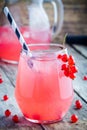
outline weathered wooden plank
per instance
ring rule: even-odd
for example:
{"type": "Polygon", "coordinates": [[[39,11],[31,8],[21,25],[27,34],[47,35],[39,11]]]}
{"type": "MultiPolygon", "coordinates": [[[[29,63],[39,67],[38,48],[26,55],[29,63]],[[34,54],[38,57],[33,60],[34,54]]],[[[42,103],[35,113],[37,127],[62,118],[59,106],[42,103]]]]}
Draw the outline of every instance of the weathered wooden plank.
{"type": "Polygon", "coordinates": [[[18,64],[12,64],[2,61],[0,61],[0,68],[2,68],[8,78],[14,87],[15,87],[16,79],[17,72],[18,66],[18,64]]]}
{"type": "Polygon", "coordinates": [[[9,118],[5,118],[4,111],[7,109],[11,110],[11,113],[14,114],[19,114],[19,117],[21,113],[18,107],[14,97],[14,88],[6,75],[7,74],[3,71],[4,70],[0,68],[0,73],[3,80],[3,82],[4,83],[0,84],[0,127],[3,127],[13,125],[12,120],[10,123],[9,121],[10,119],[9,118]],[[3,96],[6,95],[10,98],[6,101],[3,101],[3,96]]]}
{"type": "Polygon", "coordinates": [[[54,42],[60,42],[60,44],[63,40],[65,34],[68,33],[66,34],[71,34],[76,35],[74,34],[79,35],[87,35],[87,18],[86,20],[87,14],[87,5],[86,7],[87,3],[86,5],[85,2],[82,1],[83,4],[80,4],[80,2],[76,2],[79,4],[74,3],[77,1],[72,1],[72,0],[70,1],[64,0],[64,22],[61,32],[53,41],[54,42]]]}
{"type": "Polygon", "coordinates": [[[74,98],[71,106],[68,112],[65,116],[63,120],[64,121],[70,122],[70,118],[72,114],[76,114],[78,116],[78,120],[87,120],[87,103],[84,102],[83,99],[81,99],[75,92],[74,94],[74,98]],[[80,109],[76,109],[75,106],[75,102],[76,100],[80,100],[82,104],[82,108],[80,109]]]}
{"type": "Polygon", "coordinates": [[[87,1],[85,0],[68,0],[70,1],[66,0],[62,0],[64,4],[68,4],[73,5],[71,4],[75,5],[79,5],[78,4],[82,5],[83,4],[87,4],[87,1]]]}
{"type": "Polygon", "coordinates": [[[49,125],[51,126],[45,125],[43,128],[46,130],[87,130],[87,121],[80,121],[77,123],[72,124],[68,122],[61,122],[53,124],[49,125]]]}
{"type": "MultiPolygon", "coordinates": [[[[84,18],[87,16],[87,6],[84,4],[76,4],[78,5],[74,4],[68,5],[69,4],[64,4],[64,21],[72,22],[73,21],[77,23],[80,22],[81,25],[81,22],[85,21],[83,22],[87,23],[87,19],[84,18]]],[[[52,22],[53,20],[53,18],[54,14],[52,5],[46,3],[45,5],[44,3],[44,9],[45,7],[47,14],[48,12],[49,20],[50,18],[52,22]]]]}
{"type": "MultiPolygon", "coordinates": [[[[87,46],[79,45],[73,44],[72,46],[84,56],[87,58],[87,46]]],[[[84,43],[83,42],[83,44],[84,44],[84,43]]],[[[87,43],[86,42],[86,44],[87,44],[87,43]]]]}
{"type": "Polygon", "coordinates": [[[25,125],[27,126],[14,126],[10,127],[0,128],[0,130],[42,130],[42,128],[38,125],[37,127],[37,125],[32,127],[28,125],[29,126],[25,125]]]}
{"type": "MultiPolygon", "coordinates": [[[[50,126],[46,125],[43,127],[43,130],[87,130],[87,122],[85,121],[79,121],[79,122],[72,124],[68,122],[59,122],[58,124],[54,123],[56,124],[51,124],[50,126]]],[[[25,126],[21,126],[19,127],[5,128],[0,128],[0,130],[40,130],[38,127],[38,129],[34,127],[25,126]]]]}
{"type": "MultiPolygon", "coordinates": [[[[60,34],[58,34],[60,35],[55,38],[57,39],[53,39],[53,42],[59,42],[57,41],[62,42],[63,40],[63,36],[64,38],[65,33],[70,34],[83,35],[85,34],[86,36],[87,32],[87,19],[85,19],[87,16],[87,6],[84,4],[78,4],[80,3],[76,4],[75,3],[73,4],[65,4],[64,2],[64,21],[62,29],[60,34]]],[[[45,8],[47,13],[48,14],[51,25],[52,26],[54,21],[53,20],[54,15],[53,13],[53,9],[51,5],[49,4],[45,4],[45,8]]]]}
{"type": "Polygon", "coordinates": [[[5,1],[1,0],[0,1],[0,14],[2,10],[2,9],[4,5],[5,1]]]}

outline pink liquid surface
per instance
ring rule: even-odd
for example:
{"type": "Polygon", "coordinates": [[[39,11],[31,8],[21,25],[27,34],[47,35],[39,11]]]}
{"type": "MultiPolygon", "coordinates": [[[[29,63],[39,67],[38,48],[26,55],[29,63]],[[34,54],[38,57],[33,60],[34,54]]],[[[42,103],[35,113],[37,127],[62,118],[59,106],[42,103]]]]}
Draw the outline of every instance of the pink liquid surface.
{"type": "MultiPolygon", "coordinates": [[[[13,28],[11,28],[8,26],[1,26],[0,29],[0,58],[3,59],[8,60],[17,61],[19,60],[19,56],[21,51],[21,46],[17,38],[12,29],[13,28]]],[[[38,32],[32,31],[30,31],[29,27],[25,26],[22,26],[20,29],[21,32],[27,44],[32,43],[49,43],[51,39],[51,32],[48,30],[38,32]]]]}
{"type": "Polygon", "coordinates": [[[37,120],[38,122],[42,122],[47,121],[45,122],[52,121],[61,120],[67,112],[69,110],[73,97],[73,93],[72,82],[70,78],[65,77],[63,72],[61,69],[61,62],[56,60],[47,60],[43,59],[42,61],[38,60],[33,60],[34,65],[32,70],[28,65],[27,63],[27,59],[25,56],[21,56],[20,59],[18,72],[17,81],[15,92],[16,99],[22,112],[27,119],[32,120],[37,120]]]}

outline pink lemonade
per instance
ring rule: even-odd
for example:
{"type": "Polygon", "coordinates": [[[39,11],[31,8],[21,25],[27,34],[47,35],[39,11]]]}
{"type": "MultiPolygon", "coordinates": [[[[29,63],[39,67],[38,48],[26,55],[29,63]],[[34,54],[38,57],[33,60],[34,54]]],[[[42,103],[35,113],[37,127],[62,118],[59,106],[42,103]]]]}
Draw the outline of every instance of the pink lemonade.
{"type": "Polygon", "coordinates": [[[73,93],[72,80],[64,75],[63,71],[61,69],[62,61],[58,60],[54,55],[44,51],[41,54],[41,50],[40,52],[36,51],[36,52],[34,55],[35,58],[32,58],[33,65],[32,69],[31,66],[30,68],[28,63],[30,59],[30,58],[26,56],[27,55],[22,53],[20,57],[18,71],[17,79],[15,91],[15,96],[18,104],[23,114],[29,121],[37,123],[46,123],[51,122],[58,121],[62,119],[69,109],[73,99],[73,93]]]}
{"type": "MultiPolygon", "coordinates": [[[[21,46],[16,36],[11,27],[7,26],[1,26],[0,29],[0,58],[3,59],[11,61],[17,61],[19,60],[19,56],[21,51],[21,46]]],[[[32,31],[31,32],[28,26],[23,26],[19,28],[21,29],[20,30],[26,42],[26,43],[30,44],[28,43],[50,43],[51,37],[51,32],[48,30],[38,32],[32,31]]]]}

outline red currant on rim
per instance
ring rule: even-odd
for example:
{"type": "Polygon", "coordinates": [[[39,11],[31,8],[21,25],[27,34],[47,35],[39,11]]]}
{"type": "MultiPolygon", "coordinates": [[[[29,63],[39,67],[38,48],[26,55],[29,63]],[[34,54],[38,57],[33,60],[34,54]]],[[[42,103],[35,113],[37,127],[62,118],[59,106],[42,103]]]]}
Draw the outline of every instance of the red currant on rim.
{"type": "MultiPolygon", "coordinates": [[[[76,78],[75,73],[79,71],[78,70],[76,66],[75,67],[75,62],[73,56],[70,55],[69,57],[67,54],[63,54],[63,55],[60,54],[56,57],[62,60],[62,61],[67,63],[62,64],[61,69],[62,70],[64,71],[65,76],[71,78],[72,79],[76,78]]],[[[86,79],[86,78],[85,77],[85,79],[86,79]]]]}
{"type": "Polygon", "coordinates": [[[66,70],[67,69],[67,65],[65,64],[64,63],[61,67],[62,70],[66,70]]]}
{"type": "Polygon", "coordinates": [[[72,65],[71,67],[70,65],[70,71],[74,73],[78,72],[78,70],[76,66],[72,65]]]}
{"type": "Polygon", "coordinates": [[[9,109],[8,108],[5,112],[5,116],[8,117],[12,114],[11,113],[9,109]]]}
{"type": "Polygon", "coordinates": [[[20,122],[19,121],[19,119],[17,115],[14,115],[12,118],[12,120],[16,123],[20,122]]]}
{"type": "Polygon", "coordinates": [[[69,73],[68,69],[63,71],[65,72],[64,73],[67,78],[69,75],[69,73]]]}
{"type": "Polygon", "coordinates": [[[71,122],[74,123],[78,121],[78,116],[74,114],[71,116],[71,122]]]}
{"type": "Polygon", "coordinates": [[[68,57],[67,54],[63,54],[62,56],[62,60],[63,62],[67,62],[68,61],[68,57]]]}
{"type": "Polygon", "coordinates": [[[4,95],[3,98],[4,101],[8,100],[8,96],[6,95],[4,95]]]}
{"type": "Polygon", "coordinates": [[[68,59],[68,64],[71,65],[75,65],[75,61],[73,57],[73,56],[70,55],[68,59]]]}
{"type": "Polygon", "coordinates": [[[82,104],[80,100],[76,100],[75,103],[75,107],[78,109],[82,108],[82,104]]]}
{"type": "Polygon", "coordinates": [[[61,59],[62,55],[60,54],[56,57],[59,59],[61,59]]]}
{"type": "Polygon", "coordinates": [[[76,78],[75,74],[73,73],[69,73],[69,77],[72,79],[76,78]]]}

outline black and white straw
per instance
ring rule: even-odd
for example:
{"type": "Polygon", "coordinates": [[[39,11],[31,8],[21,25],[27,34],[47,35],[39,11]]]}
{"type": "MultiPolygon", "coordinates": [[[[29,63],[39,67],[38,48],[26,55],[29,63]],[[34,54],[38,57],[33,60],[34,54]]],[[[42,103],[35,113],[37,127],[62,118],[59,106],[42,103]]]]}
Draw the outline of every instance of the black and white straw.
{"type": "Polygon", "coordinates": [[[9,21],[12,28],[15,33],[23,48],[26,52],[27,54],[28,52],[31,57],[32,55],[29,48],[28,47],[19,29],[13,17],[8,8],[9,7],[4,7],[4,12],[7,18],[8,18],[8,22],[9,21]]]}

